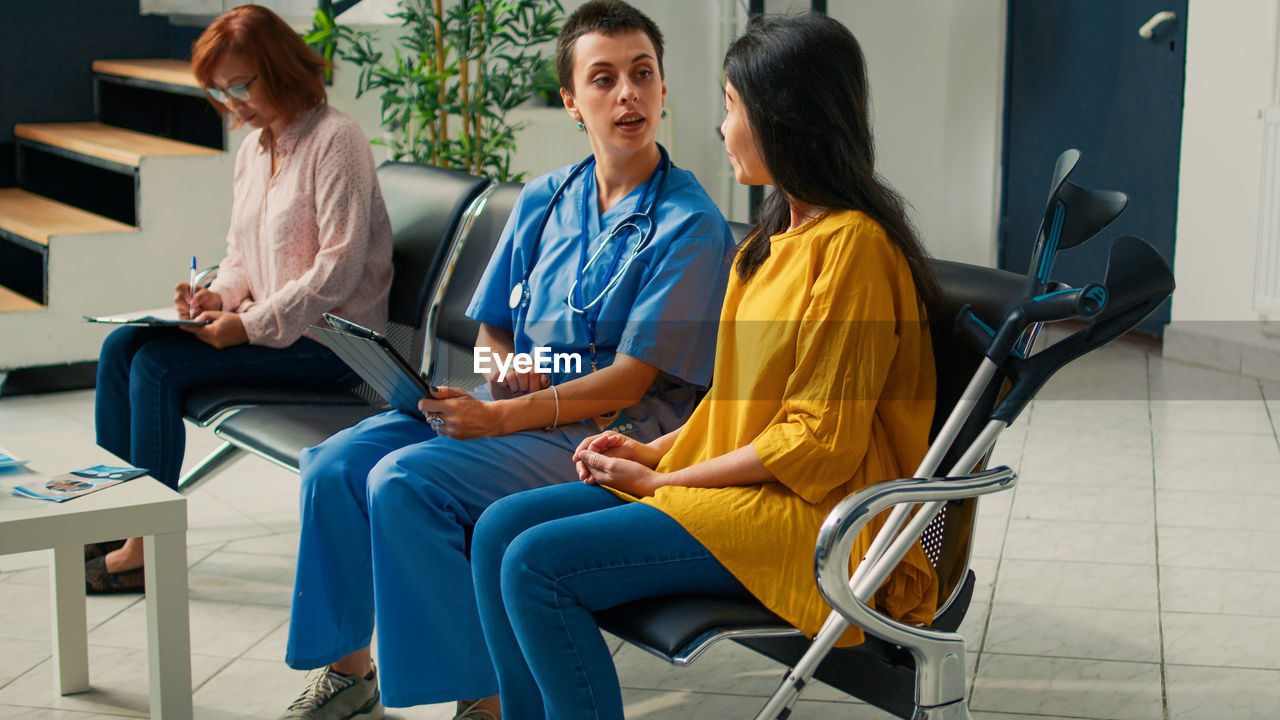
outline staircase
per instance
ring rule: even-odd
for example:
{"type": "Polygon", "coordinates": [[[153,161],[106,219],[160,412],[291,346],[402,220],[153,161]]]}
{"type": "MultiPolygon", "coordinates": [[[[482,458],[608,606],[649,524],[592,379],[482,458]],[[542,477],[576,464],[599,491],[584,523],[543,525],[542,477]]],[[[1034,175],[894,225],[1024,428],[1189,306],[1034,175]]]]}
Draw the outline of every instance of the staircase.
{"type": "Polygon", "coordinates": [[[187,280],[192,254],[204,265],[216,264],[223,256],[230,211],[234,156],[225,150],[238,145],[244,130],[229,137],[220,118],[208,104],[185,61],[153,60],[95,60],[92,83],[94,122],[16,124],[14,128],[17,188],[0,188],[0,373],[20,369],[94,361],[109,327],[85,323],[82,315],[112,314],[169,305],[175,284],[187,280]]]}

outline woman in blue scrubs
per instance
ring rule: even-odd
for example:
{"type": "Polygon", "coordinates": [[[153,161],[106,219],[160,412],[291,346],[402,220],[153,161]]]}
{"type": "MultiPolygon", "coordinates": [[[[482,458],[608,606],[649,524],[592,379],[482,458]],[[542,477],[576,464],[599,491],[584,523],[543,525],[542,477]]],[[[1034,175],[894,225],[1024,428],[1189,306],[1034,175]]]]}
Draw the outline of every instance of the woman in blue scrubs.
{"type": "Polygon", "coordinates": [[[591,141],[592,158],[528,183],[512,214],[467,312],[482,324],[476,345],[490,357],[576,355],[579,366],[492,373],[486,386],[474,390],[444,388],[419,404],[428,421],[393,412],[375,416],[305,452],[302,458],[301,536],[286,661],[297,669],[321,668],[284,718],[377,717],[383,703],[394,707],[459,700],[459,717],[488,720],[499,717],[496,676],[480,629],[467,554],[467,530],[491,502],[519,490],[574,480],[571,458],[580,441],[609,427],[645,442],[678,427],[692,409],[696,394],[710,384],[716,329],[733,243],[727,224],[692,174],[674,167],[655,139],[665,100],[661,32],[645,15],[619,0],[593,0],[569,17],[558,40],[556,60],[566,110],[591,141]],[[369,648],[376,623],[381,695],[369,648]]]}

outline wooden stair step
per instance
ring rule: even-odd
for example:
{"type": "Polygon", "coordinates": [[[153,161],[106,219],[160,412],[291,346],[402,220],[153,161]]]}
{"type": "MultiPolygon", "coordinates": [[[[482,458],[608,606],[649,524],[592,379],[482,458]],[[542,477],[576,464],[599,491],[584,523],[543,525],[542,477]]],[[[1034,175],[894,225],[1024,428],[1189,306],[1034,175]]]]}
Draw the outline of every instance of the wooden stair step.
{"type": "Polygon", "coordinates": [[[223,151],[128,130],[95,122],[78,123],[20,124],[14,126],[14,133],[16,137],[105,161],[136,168],[144,157],[216,155],[223,151]]]}
{"type": "Polygon", "coordinates": [[[44,310],[44,306],[1,285],[0,286],[0,313],[44,310]]]}
{"type": "Polygon", "coordinates": [[[200,85],[192,73],[190,62],[176,59],[121,59],[117,60],[95,60],[92,64],[93,71],[100,74],[131,78],[159,83],[200,89],[200,85]]]}
{"type": "Polygon", "coordinates": [[[122,232],[137,232],[137,228],[17,188],[0,189],[0,229],[47,246],[50,235],[122,232]]]}

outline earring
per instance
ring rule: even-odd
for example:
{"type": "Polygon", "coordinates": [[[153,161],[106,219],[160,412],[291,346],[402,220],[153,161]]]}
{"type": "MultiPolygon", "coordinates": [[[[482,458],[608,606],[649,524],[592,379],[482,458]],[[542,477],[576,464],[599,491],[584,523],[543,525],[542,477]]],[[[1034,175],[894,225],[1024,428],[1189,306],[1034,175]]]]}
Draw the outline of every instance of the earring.
{"type": "Polygon", "coordinates": [[[663,111],[662,109],[661,118],[665,119],[667,116],[667,112],[664,107],[663,111]]]}
{"type": "Polygon", "coordinates": [[[576,126],[578,131],[581,132],[585,132],[585,128],[583,123],[582,121],[578,121],[576,126]]]}

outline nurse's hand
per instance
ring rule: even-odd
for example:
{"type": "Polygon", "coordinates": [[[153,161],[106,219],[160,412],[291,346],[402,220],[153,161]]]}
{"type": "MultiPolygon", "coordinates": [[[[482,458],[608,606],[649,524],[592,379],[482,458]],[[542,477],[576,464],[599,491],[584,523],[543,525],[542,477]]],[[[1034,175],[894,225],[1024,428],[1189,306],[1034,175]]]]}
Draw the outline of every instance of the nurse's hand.
{"type": "Polygon", "coordinates": [[[656,489],[668,483],[668,474],[659,473],[635,461],[614,457],[588,450],[579,452],[574,455],[586,469],[588,476],[583,479],[586,484],[610,486],[635,497],[647,497],[653,495],[656,489]]]}
{"type": "Polygon", "coordinates": [[[427,417],[438,434],[455,439],[467,439],[500,435],[498,414],[493,404],[481,400],[460,389],[442,386],[432,392],[433,396],[419,400],[418,407],[427,417]]]}
{"type": "Polygon", "coordinates": [[[500,369],[495,369],[486,376],[491,395],[495,399],[508,399],[546,388],[550,386],[550,376],[533,371],[520,373],[510,370],[499,381],[500,369]]]}
{"type": "Polygon", "coordinates": [[[614,431],[607,431],[584,439],[575,451],[573,458],[580,480],[587,481],[591,475],[581,457],[585,452],[592,452],[612,457],[634,461],[650,469],[655,468],[662,457],[663,453],[648,445],[614,431]]]}

